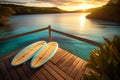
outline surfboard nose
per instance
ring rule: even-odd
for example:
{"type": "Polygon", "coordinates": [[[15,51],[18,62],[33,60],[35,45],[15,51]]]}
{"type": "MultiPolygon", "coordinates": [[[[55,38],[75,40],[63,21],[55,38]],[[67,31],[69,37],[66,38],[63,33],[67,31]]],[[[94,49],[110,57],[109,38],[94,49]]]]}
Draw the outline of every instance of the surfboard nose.
{"type": "Polygon", "coordinates": [[[41,41],[35,44],[39,44],[42,45],[46,43],[46,41],[41,41]]]}
{"type": "Polygon", "coordinates": [[[51,45],[56,46],[59,44],[56,42],[51,42],[47,44],[51,45]]]}
{"type": "Polygon", "coordinates": [[[47,42],[46,44],[46,41],[40,41],[33,43],[23,49],[18,53],[15,55],[11,63],[12,66],[16,66],[21,64],[29,60],[34,56],[37,51],[41,49],[45,46],[46,46],[47,42]]]}
{"type": "Polygon", "coordinates": [[[11,65],[13,66],[17,65],[16,61],[14,61],[16,60],[12,61],[11,65]]]}

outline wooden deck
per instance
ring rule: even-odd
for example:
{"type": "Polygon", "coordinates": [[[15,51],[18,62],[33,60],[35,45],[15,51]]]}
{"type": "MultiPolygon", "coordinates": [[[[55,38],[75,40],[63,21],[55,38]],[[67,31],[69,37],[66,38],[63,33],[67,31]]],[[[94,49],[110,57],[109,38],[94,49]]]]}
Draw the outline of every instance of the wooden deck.
{"type": "Polygon", "coordinates": [[[86,63],[86,62],[78,57],[77,57],[66,51],[60,48],[57,51],[57,52],[52,59],[47,62],[46,64],[39,68],[35,69],[31,69],[30,66],[30,61],[26,62],[26,63],[19,66],[15,67],[10,66],[11,61],[13,57],[19,50],[16,51],[8,55],[1,58],[0,59],[0,80],[81,80],[82,78],[82,74],[85,72],[89,72],[89,70],[84,67],[86,63]]]}

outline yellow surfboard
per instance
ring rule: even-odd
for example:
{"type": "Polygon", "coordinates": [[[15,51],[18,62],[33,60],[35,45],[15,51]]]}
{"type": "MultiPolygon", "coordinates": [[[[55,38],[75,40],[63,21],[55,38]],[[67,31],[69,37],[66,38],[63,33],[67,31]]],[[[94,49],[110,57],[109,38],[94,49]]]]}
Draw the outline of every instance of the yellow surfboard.
{"type": "Polygon", "coordinates": [[[12,66],[16,66],[21,64],[27,61],[32,58],[35,53],[39,50],[44,48],[45,47],[47,43],[44,41],[39,41],[37,42],[36,42],[26,47],[17,54],[13,59],[11,63],[12,66]]]}
{"type": "Polygon", "coordinates": [[[31,64],[30,63],[31,68],[37,68],[41,66],[47,62],[48,60],[52,58],[52,57],[56,52],[58,48],[58,43],[56,42],[49,42],[45,48],[41,50],[40,50],[36,53],[32,59],[31,64]]]}

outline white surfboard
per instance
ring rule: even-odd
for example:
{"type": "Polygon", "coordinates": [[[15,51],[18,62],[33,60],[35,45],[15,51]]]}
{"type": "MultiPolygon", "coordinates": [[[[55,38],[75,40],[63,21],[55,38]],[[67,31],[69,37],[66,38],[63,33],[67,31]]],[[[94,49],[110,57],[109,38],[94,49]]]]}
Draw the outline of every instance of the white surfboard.
{"type": "Polygon", "coordinates": [[[30,63],[31,68],[37,68],[41,66],[47,62],[47,61],[51,59],[56,52],[58,48],[58,43],[56,42],[49,42],[48,44],[44,49],[40,50],[36,53],[32,59],[31,64],[30,63]]]}
{"type": "Polygon", "coordinates": [[[11,63],[12,66],[16,66],[21,64],[27,61],[32,58],[35,53],[39,50],[43,49],[46,45],[47,43],[44,41],[39,41],[37,42],[36,42],[26,47],[17,54],[13,59],[11,63]]]}

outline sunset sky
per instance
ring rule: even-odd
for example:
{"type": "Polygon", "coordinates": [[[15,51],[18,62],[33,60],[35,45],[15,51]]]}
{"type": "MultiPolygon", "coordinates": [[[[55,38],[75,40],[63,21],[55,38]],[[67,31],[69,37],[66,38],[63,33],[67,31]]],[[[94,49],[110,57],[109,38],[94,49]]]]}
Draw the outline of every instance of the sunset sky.
{"type": "Polygon", "coordinates": [[[1,1],[6,1],[21,2],[25,2],[27,3],[23,5],[31,6],[46,7],[58,7],[64,10],[69,10],[69,11],[81,9],[86,9],[94,7],[98,7],[106,4],[109,0],[0,0],[1,1]]]}

